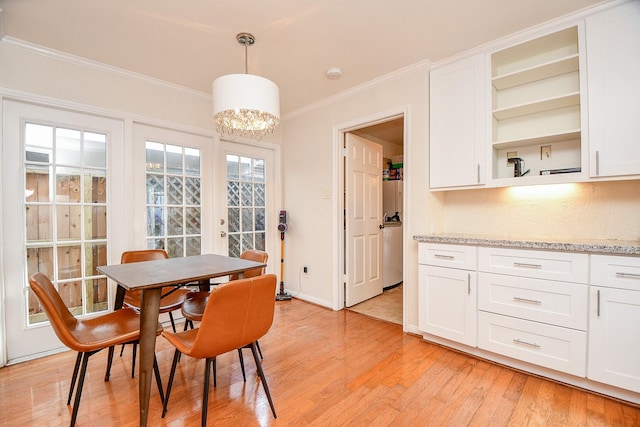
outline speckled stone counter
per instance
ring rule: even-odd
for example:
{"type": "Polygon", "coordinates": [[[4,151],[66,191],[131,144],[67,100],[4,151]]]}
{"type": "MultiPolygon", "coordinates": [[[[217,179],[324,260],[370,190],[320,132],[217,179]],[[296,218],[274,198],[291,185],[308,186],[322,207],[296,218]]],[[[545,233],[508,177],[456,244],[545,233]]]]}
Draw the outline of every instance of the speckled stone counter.
{"type": "Polygon", "coordinates": [[[533,249],[554,250],[570,252],[597,253],[617,255],[640,256],[640,241],[609,240],[561,239],[540,239],[490,236],[469,235],[455,234],[429,234],[425,235],[414,235],[413,239],[420,242],[467,245],[488,246],[527,249],[533,249]]]}

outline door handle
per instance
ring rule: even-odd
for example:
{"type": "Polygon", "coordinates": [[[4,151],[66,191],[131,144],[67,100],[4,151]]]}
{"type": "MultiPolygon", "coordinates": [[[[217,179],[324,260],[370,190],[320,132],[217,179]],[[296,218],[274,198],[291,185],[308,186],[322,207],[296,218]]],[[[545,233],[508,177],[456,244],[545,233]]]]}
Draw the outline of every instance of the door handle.
{"type": "Polygon", "coordinates": [[[379,229],[384,229],[384,224],[380,224],[379,227],[379,229]]]}
{"type": "Polygon", "coordinates": [[[225,231],[221,231],[220,233],[220,237],[224,237],[222,238],[226,237],[227,233],[225,231]]]}

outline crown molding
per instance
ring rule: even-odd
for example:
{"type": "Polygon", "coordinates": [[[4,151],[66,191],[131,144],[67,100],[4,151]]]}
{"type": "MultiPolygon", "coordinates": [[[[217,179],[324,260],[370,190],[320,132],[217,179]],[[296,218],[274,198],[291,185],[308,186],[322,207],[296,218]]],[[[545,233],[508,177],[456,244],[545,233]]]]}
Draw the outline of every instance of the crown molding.
{"type": "MultiPolygon", "coordinates": [[[[116,74],[148,83],[178,91],[194,96],[204,98],[210,100],[212,95],[207,93],[184,87],[145,75],[95,61],[45,47],[8,36],[5,36],[0,39],[0,43],[7,45],[56,60],[100,71],[116,74]]],[[[2,35],[2,17],[0,8],[0,35],[2,35]]]]}

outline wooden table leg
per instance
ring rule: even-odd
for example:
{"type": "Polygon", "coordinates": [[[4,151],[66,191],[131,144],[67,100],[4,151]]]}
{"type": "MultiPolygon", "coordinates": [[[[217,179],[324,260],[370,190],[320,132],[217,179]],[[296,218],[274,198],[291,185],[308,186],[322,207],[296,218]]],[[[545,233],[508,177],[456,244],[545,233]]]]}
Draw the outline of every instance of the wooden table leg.
{"type": "Polygon", "coordinates": [[[152,289],[143,289],[141,297],[141,316],[140,321],[141,325],[139,361],[139,394],[140,416],[140,426],[146,426],[147,424],[151,385],[153,376],[153,371],[157,328],[161,293],[162,288],[156,288],[152,289]]]}

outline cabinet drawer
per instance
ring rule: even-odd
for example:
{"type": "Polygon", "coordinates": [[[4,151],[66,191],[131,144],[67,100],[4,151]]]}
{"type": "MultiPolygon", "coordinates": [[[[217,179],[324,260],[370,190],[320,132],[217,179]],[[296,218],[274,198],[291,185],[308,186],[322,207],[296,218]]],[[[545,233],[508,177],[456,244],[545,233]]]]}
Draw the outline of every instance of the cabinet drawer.
{"type": "Polygon", "coordinates": [[[586,285],[510,276],[487,273],[479,273],[478,306],[481,310],[575,329],[586,330],[587,326],[588,287],[586,285]]]}
{"type": "Polygon", "coordinates": [[[592,255],[591,260],[591,284],[599,286],[610,287],[633,290],[640,290],[640,257],[611,256],[603,255],[592,255]]]}
{"type": "Polygon", "coordinates": [[[461,269],[475,270],[477,265],[476,258],[477,249],[473,246],[454,245],[427,243],[421,242],[419,245],[419,263],[422,264],[461,269]]]}
{"type": "Polygon", "coordinates": [[[588,255],[575,253],[541,251],[497,248],[479,248],[478,261],[480,271],[493,273],[504,274],[526,277],[580,283],[588,283],[588,255]]]}
{"type": "Polygon", "coordinates": [[[565,328],[483,312],[481,310],[478,314],[478,347],[496,353],[552,369],[583,377],[586,373],[586,332],[565,328]]]}

